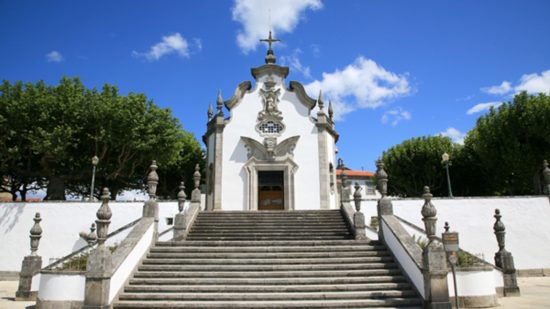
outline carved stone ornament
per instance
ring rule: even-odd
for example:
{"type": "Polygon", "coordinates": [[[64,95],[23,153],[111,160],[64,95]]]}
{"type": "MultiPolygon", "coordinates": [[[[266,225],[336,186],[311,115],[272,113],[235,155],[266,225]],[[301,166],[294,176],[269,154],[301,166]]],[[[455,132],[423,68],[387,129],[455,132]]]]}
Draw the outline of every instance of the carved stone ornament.
{"type": "Polygon", "coordinates": [[[299,136],[294,136],[284,140],[280,143],[277,143],[277,139],[275,137],[267,138],[265,139],[263,144],[251,138],[247,137],[241,137],[241,139],[244,143],[247,150],[247,158],[249,159],[254,157],[259,160],[270,161],[283,160],[289,157],[293,157],[293,151],[297,143],[299,136]]]}
{"type": "Polygon", "coordinates": [[[282,113],[279,111],[278,106],[281,89],[276,89],[276,83],[271,76],[264,83],[264,88],[259,90],[263,101],[263,108],[258,115],[256,129],[260,134],[262,136],[280,136],[285,127],[282,121],[282,113]]]}

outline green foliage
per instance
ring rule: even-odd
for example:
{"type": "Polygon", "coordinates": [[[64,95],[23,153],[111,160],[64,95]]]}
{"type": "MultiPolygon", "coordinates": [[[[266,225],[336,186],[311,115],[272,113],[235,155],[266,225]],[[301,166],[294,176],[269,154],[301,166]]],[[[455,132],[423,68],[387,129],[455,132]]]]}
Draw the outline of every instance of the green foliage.
{"type": "Polygon", "coordinates": [[[450,170],[452,189],[455,196],[525,195],[542,193],[541,164],[544,159],[550,159],[550,96],[543,94],[535,96],[524,93],[515,96],[512,102],[503,103],[497,110],[493,108],[485,115],[479,118],[475,127],[467,135],[464,146],[453,144],[449,138],[437,136],[414,138],[392,147],[383,153],[382,159],[386,165],[386,170],[390,178],[388,190],[390,194],[401,196],[420,196],[423,185],[429,185],[434,196],[448,196],[445,170],[441,162],[441,155],[445,152],[450,154],[452,164],[450,170]]]}
{"type": "Polygon", "coordinates": [[[483,263],[480,259],[469,253],[461,250],[460,249],[457,253],[458,259],[458,266],[461,267],[467,267],[471,266],[482,265],[483,263]]]}
{"type": "Polygon", "coordinates": [[[479,118],[474,129],[469,132],[465,141],[465,155],[470,156],[472,161],[479,163],[474,165],[484,185],[479,184],[479,189],[475,193],[483,195],[511,195],[540,194],[541,184],[540,174],[542,160],[550,158],[550,96],[541,93],[537,96],[529,95],[524,92],[515,96],[513,102],[504,103],[497,109],[491,109],[489,113],[479,118]]]}
{"type": "Polygon", "coordinates": [[[89,195],[89,186],[92,172],[91,159],[96,154],[99,158],[96,175],[96,190],[94,194],[98,197],[101,187],[108,186],[114,197],[120,190],[141,188],[151,160],[155,159],[160,167],[171,166],[182,160],[181,155],[184,148],[194,153],[185,155],[202,158],[200,148],[193,136],[183,130],[179,121],[173,117],[169,109],[160,108],[144,95],[132,93],[125,96],[119,94],[117,87],[106,84],[101,91],[85,88],[78,78],[71,79],[64,77],[57,86],[47,86],[41,80],[35,84],[4,81],[0,88],[0,132],[6,132],[0,142],[0,174],[10,176],[15,184],[47,180],[48,185],[48,199],[64,199],[65,188],[71,193],[89,195]],[[190,149],[185,143],[193,143],[190,149]]]}
{"type": "Polygon", "coordinates": [[[390,195],[407,196],[420,196],[425,185],[430,186],[431,192],[435,195],[446,195],[447,191],[445,171],[441,161],[441,155],[446,152],[453,158],[460,150],[462,146],[452,143],[451,138],[439,136],[430,136],[424,137],[414,138],[392,147],[383,153],[382,159],[385,164],[387,172],[390,178],[388,190],[390,195]]]}

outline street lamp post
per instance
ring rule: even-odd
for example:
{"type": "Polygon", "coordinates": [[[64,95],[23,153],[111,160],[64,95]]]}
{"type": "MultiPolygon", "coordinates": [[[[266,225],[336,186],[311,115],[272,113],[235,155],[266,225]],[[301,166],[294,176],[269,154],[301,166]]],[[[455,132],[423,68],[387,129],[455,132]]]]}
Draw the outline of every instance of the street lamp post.
{"type": "Polygon", "coordinates": [[[92,165],[93,167],[91,184],[90,195],[90,201],[94,201],[96,200],[94,196],[95,175],[96,171],[96,167],[99,162],[99,158],[96,156],[94,156],[91,160],[92,165]]]}
{"type": "Polygon", "coordinates": [[[446,171],[447,178],[448,190],[449,197],[452,198],[453,196],[451,186],[450,174],[449,170],[449,166],[452,165],[451,163],[449,154],[445,152],[442,156],[442,164],[444,164],[446,171]]]}

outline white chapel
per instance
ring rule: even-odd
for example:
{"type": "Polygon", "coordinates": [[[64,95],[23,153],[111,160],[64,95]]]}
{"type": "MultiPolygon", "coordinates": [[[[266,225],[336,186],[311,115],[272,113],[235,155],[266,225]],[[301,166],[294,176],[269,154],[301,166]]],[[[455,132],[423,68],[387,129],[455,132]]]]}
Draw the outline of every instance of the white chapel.
{"type": "Polygon", "coordinates": [[[245,81],[238,85],[232,97],[225,101],[218,95],[216,111],[209,107],[207,130],[203,137],[207,150],[206,185],[206,210],[296,210],[337,208],[336,175],[336,144],[338,135],[334,127],[332,106],[325,106],[321,94],[317,100],[307,95],[302,84],[295,81],[285,82],[289,72],[289,67],[277,65],[271,44],[279,40],[273,39],[270,32],[268,39],[264,40],[269,46],[264,65],[250,69],[255,82],[245,81]],[[311,111],[317,106],[317,114],[311,111]]]}

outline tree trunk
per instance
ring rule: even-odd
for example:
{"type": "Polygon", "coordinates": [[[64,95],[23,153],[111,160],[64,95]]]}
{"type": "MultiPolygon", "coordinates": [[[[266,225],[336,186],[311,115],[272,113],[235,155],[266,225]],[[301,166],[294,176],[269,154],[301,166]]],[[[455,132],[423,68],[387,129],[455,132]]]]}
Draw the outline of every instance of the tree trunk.
{"type": "Polygon", "coordinates": [[[65,200],[65,184],[63,180],[59,177],[57,176],[51,176],[48,183],[47,188],[47,192],[46,196],[43,200],[65,200]]]}

